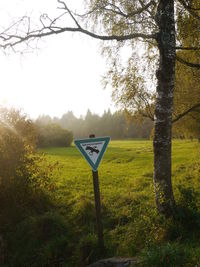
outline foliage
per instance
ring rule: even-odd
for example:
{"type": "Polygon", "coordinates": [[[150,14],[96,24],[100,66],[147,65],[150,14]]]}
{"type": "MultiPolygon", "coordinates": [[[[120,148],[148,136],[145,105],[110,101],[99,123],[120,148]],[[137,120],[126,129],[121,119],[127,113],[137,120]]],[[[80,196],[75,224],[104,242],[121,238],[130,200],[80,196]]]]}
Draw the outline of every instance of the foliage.
{"type": "MultiPolygon", "coordinates": [[[[180,114],[187,110],[196,104],[200,104],[200,91],[199,86],[200,78],[200,70],[193,68],[187,68],[189,67],[178,62],[176,64],[176,79],[175,86],[174,109],[174,116],[180,114]]],[[[199,21],[193,16],[189,12],[187,13],[183,12],[183,7],[178,5],[179,13],[178,12],[177,23],[178,31],[177,38],[179,42],[181,42],[183,47],[198,47],[200,35],[198,29],[199,25],[199,21]]],[[[174,125],[174,135],[179,136],[184,136],[188,138],[198,138],[200,135],[200,109],[199,107],[189,113],[182,119],[174,125]]],[[[183,58],[189,62],[198,62],[200,55],[200,49],[190,49],[186,50],[177,50],[177,56],[183,58]]],[[[193,8],[198,8],[200,4],[200,0],[192,2],[193,8]]]]}
{"type": "Polygon", "coordinates": [[[61,146],[66,147],[71,145],[73,138],[73,136],[72,132],[69,131],[54,123],[50,123],[46,125],[41,125],[38,120],[37,122],[37,146],[40,147],[63,147],[61,146]]]}
{"type": "MultiPolygon", "coordinates": [[[[127,109],[132,115],[136,110],[139,111],[148,108],[149,104],[152,103],[154,93],[152,91],[152,87],[155,87],[155,75],[154,70],[158,60],[157,54],[156,43],[153,39],[148,43],[148,40],[144,38],[130,38],[123,40],[120,42],[105,42],[101,44],[102,54],[106,57],[108,64],[108,70],[105,75],[103,81],[103,82],[106,87],[109,83],[113,90],[113,100],[120,106],[127,109]]],[[[113,1],[112,2],[106,0],[102,2],[98,0],[85,0],[87,8],[91,11],[86,18],[96,23],[89,25],[91,30],[93,24],[93,27],[96,32],[103,32],[104,34],[125,36],[131,34],[137,33],[150,34],[157,31],[157,26],[154,19],[156,14],[157,3],[149,1],[113,1]]]]}
{"type": "Polygon", "coordinates": [[[181,247],[175,244],[165,244],[167,245],[158,246],[151,248],[144,252],[143,257],[144,259],[143,266],[154,267],[152,266],[161,267],[166,267],[170,266],[171,267],[175,267],[184,266],[184,264],[186,264],[189,257],[188,253],[181,247]]]}
{"type": "MultiPolygon", "coordinates": [[[[37,216],[46,212],[52,208],[52,200],[50,200],[50,193],[54,190],[55,186],[53,179],[55,175],[54,169],[57,163],[50,164],[44,157],[35,154],[34,149],[36,138],[36,133],[34,124],[23,114],[19,111],[13,109],[9,110],[5,108],[2,108],[0,114],[0,232],[1,242],[0,255],[1,253],[0,264],[9,262],[10,266],[23,266],[17,260],[12,263],[15,256],[14,252],[16,248],[11,249],[16,240],[13,235],[25,226],[22,226],[24,221],[33,216],[37,216]]],[[[20,236],[21,240],[24,236],[20,236]]]]}
{"type": "Polygon", "coordinates": [[[181,245],[175,243],[173,244],[168,244],[160,246],[156,246],[152,248],[150,248],[144,252],[143,251],[143,256],[144,262],[143,260],[142,266],[151,267],[169,267],[167,266],[174,267],[191,266],[193,265],[186,265],[191,262],[190,261],[189,259],[191,259],[190,251],[189,251],[181,245]]]}
{"type": "Polygon", "coordinates": [[[30,120],[26,119],[25,115],[21,115],[19,111],[12,110],[10,111],[4,108],[1,108],[0,113],[0,166],[1,164],[0,173],[1,185],[5,186],[11,182],[14,175],[21,175],[24,171],[24,166],[29,159],[29,156],[32,152],[34,148],[35,144],[35,140],[36,136],[34,131],[34,127],[30,120]]]}

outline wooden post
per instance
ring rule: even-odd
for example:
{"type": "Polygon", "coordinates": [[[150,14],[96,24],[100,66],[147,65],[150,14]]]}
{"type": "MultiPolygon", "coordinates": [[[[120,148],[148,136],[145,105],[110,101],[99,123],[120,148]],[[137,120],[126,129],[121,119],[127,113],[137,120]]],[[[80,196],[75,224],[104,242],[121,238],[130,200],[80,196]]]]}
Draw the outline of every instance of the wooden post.
{"type": "MultiPolygon", "coordinates": [[[[98,171],[92,171],[93,179],[94,196],[95,202],[96,217],[97,225],[98,239],[98,243],[101,255],[101,257],[104,253],[104,243],[103,232],[103,228],[101,214],[101,208],[100,195],[99,184],[98,171]]],[[[89,134],[89,138],[95,138],[95,135],[91,134],[90,136],[89,134]]]]}

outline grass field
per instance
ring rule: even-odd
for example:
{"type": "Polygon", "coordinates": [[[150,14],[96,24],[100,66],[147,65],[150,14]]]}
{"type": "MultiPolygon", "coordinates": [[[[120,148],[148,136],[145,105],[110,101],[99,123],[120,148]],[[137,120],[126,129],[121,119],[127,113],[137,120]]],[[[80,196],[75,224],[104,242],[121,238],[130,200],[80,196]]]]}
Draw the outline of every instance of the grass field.
{"type": "MultiPolygon", "coordinates": [[[[106,252],[106,256],[136,256],[142,258],[142,266],[195,266],[200,266],[200,247],[198,240],[200,233],[199,207],[200,201],[199,193],[200,171],[199,145],[197,141],[183,141],[177,140],[173,141],[172,156],[173,183],[175,196],[177,204],[177,219],[174,223],[171,219],[167,220],[157,213],[154,200],[154,191],[152,182],[153,172],[153,160],[152,141],[111,141],[99,168],[99,174],[106,252]]],[[[90,167],[76,148],[73,146],[69,148],[49,148],[38,151],[45,154],[49,162],[53,163],[58,162],[58,167],[53,177],[55,186],[52,195],[56,204],[57,213],[62,216],[69,230],[69,258],[68,265],[62,266],[82,266],[99,258],[97,244],[92,177],[90,167]]]]}

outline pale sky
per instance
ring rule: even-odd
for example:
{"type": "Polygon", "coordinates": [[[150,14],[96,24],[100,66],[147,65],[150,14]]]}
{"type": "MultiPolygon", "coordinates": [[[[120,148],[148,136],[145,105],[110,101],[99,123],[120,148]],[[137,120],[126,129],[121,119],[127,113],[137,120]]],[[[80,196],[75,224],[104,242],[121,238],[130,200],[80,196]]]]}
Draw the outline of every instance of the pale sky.
{"type": "MultiPolygon", "coordinates": [[[[14,106],[18,108],[21,108],[33,118],[35,118],[39,115],[43,114],[60,117],[69,110],[72,110],[76,116],[85,115],[88,108],[95,113],[101,114],[110,107],[113,112],[115,110],[114,105],[111,100],[111,89],[103,90],[101,83],[101,78],[104,74],[106,69],[106,60],[100,56],[99,42],[88,37],[76,34],[65,33],[63,34],[44,39],[39,45],[39,51],[23,55],[15,54],[5,55],[0,52],[0,71],[1,75],[0,94],[0,105],[14,106]]],[[[31,13],[36,16],[39,11],[52,14],[56,12],[57,0],[1,0],[0,5],[0,26],[8,26],[13,16],[20,16],[31,13]]],[[[82,0],[68,0],[69,4],[78,5],[82,0]]]]}

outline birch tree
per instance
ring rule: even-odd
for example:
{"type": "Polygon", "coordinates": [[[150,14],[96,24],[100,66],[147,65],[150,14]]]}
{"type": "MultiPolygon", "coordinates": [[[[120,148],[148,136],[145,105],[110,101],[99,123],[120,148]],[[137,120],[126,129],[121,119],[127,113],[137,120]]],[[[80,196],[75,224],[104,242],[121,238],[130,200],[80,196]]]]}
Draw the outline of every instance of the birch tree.
{"type": "MultiPolygon", "coordinates": [[[[15,50],[19,49],[21,44],[26,44],[28,49],[31,42],[37,41],[38,39],[68,32],[81,33],[90,37],[104,41],[102,45],[103,51],[107,51],[111,60],[111,70],[110,74],[113,82],[113,90],[118,87],[126,91],[126,88],[131,88],[132,94],[129,98],[135,108],[149,102],[147,98],[152,95],[142,87],[141,79],[145,79],[135,66],[143,63],[139,62],[137,49],[139,44],[144,50],[146,57],[146,61],[154,72],[154,76],[156,80],[155,97],[156,95],[154,117],[155,133],[153,142],[154,152],[154,177],[153,177],[157,207],[159,212],[163,213],[166,216],[170,216],[174,213],[175,203],[172,186],[171,171],[171,137],[175,71],[176,49],[181,49],[187,51],[194,49],[192,46],[184,47],[180,41],[176,39],[176,35],[177,27],[175,27],[177,17],[182,14],[187,13],[194,17],[199,26],[199,8],[194,1],[184,0],[137,0],[133,1],[129,0],[85,0],[85,9],[83,13],[72,11],[66,2],[58,0],[58,7],[61,13],[54,18],[50,18],[47,14],[40,15],[39,24],[36,28],[34,28],[30,17],[25,16],[2,31],[0,35],[1,47],[5,49],[11,48],[15,50]],[[119,65],[118,56],[120,56],[120,49],[125,46],[129,47],[131,54],[127,62],[127,68],[119,70],[119,65]],[[157,60],[153,61],[149,60],[153,56],[157,60]],[[152,62],[158,63],[152,67],[152,62]],[[177,12],[175,17],[175,7],[177,12]]],[[[176,57],[180,62],[194,68],[199,68],[199,61],[193,62],[188,62],[184,57],[176,57]]]]}

